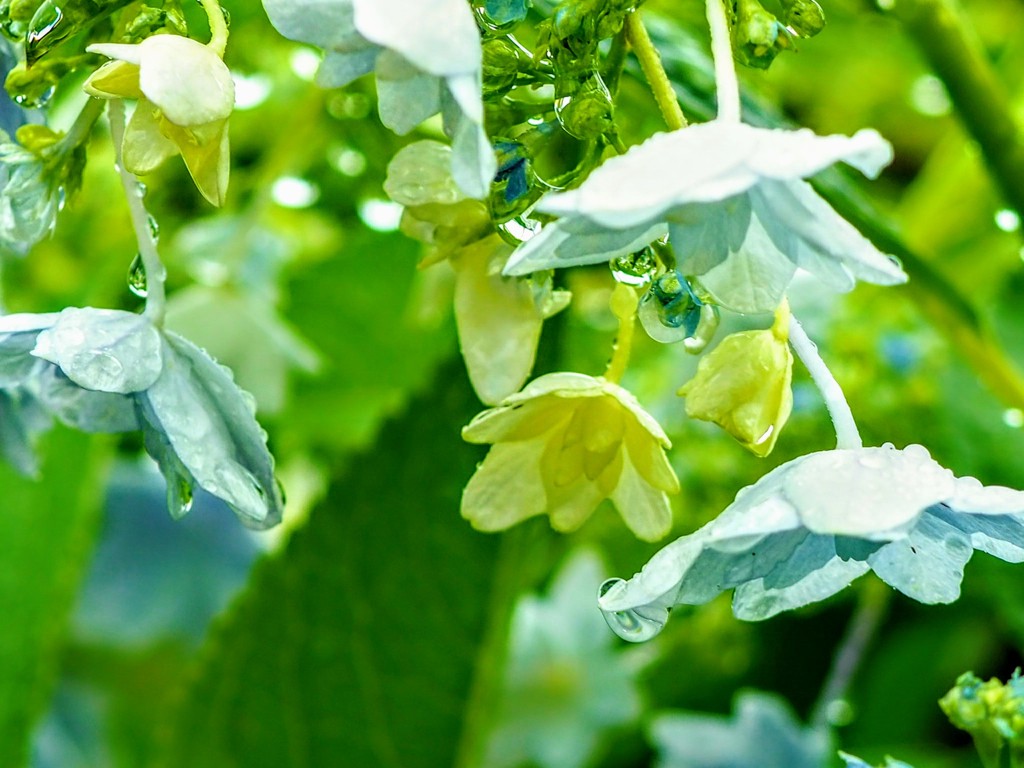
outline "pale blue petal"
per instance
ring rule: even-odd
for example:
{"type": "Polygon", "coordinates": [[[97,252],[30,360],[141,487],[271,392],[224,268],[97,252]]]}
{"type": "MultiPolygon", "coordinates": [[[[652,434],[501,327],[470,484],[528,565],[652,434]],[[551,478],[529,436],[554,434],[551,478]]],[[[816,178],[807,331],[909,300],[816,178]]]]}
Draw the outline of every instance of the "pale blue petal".
{"type": "MultiPolygon", "coordinates": [[[[441,102],[446,133],[450,136],[452,144],[451,173],[457,185],[466,196],[475,199],[484,199],[488,194],[497,169],[497,160],[491,143],[482,125],[482,109],[478,88],[475,101],[470,100],[470,104],[475,104],[476,110],[466,110],[464,105],[465,99],[459,100],[452,88],[454,78],[450,78],[442,91],[441,102]]],[[[478,78],[472,77],[474,84],[478,78]]]]}
{"type": "Polygon", "coordinates": [[[906,282],[907,276],[892,258],[882,253],[866,238],[842,217],[804,181],[764,181],[752,190],[756,210],[767,228],[774,224],[788,228],[790,235],[798,239],[800,247],[786,252],[797,264],[829,283],[841,289],[852,287],[852,281],[837,269],[837,263],[854,278],[881,285],[893,285],[906,282]]]}
{"type": "Polygon", "coordinates": [[[739,251],[747,237],[751,222],[751,204],[748,194],[741,194],[716,203],[693,203],[675,209],[668,214],[670,240],[681,272],[688,275],[702,275],[723,262],[731,254],[739,251]]]}
{"type": "Polygon", "coordinates": [[[45,366],[40,369],[30,388],[33,393],[46,408],[64,424],[85,432],[110,434],[133,431],[140,427],[136,414],[134,396],[84,389],[73,382],[54,366],[45,366]]]}
{"type": "Polygon", "coordinates": [[[326,51],[323,60],[317,73],[316,83],[322,87],[327,88],[342,87],[373,70],[380,51],[377,46],[370,46],[360,50],[352,51],[326,51]]]}
{"type": "Polygon", "coordinates": [[[263,6],[271,23],[281,35],[289,39],[314,45],[326,49],[344,46],[356,35],[353,13],[352,0],[263,0],[263,6]]]}
{"type": "Polygon", "coordinates": [[[957,511],[944,504],[929,508],[925,515],[941,520],[968,535],[974,548],[1006,561],[1014,563],[1024,562],[1024,514],[974,514],[957,511]]]}
{"type": "Polygon", "coordinates": [[[130,312],[89,308],[67,308],[61,312],[54,325],[39,334],[32,354],[57,365],[73,382],[86,389],[123,394],[144,390],[154,383],[162,370],[161,343],[159,334],[148,318],[130,312]]]}
{"type": "Polygon", "coordinates": [[[432,75],[420,72],[396,55],[385,51],[377,60],[377,89],[379,114],[384,125],[400,135],[408,133],[440,110],[442,80],[432,75]]]}
{"type": "Polygon", "coordinates": [[[668,233],[664,223],[646,224],[619,230],[606,228],[583,217],[569,217],[546,225],[540,233],[518,247],[502,270],[505,275],[524,275],[543,270],[608,262],[615,257],[633,253],[668,233]]]}
{"type": "Polygon", "coordinates": [[[958,599],[965,566],[974,552],[968,536],[935,515],[924,515],[906,537],[885,545],[868,559],[872,569],[882,580],[909,597],[925,604],[950,603],[958,599]]]}
{"type": "Polygon", "coordinates": [[[810,572],[801,580],[789,586],[777,589],[766,588],[762,580],[750,582],[737,588],[733,598],[733,611],[737,618],[749,621],[764,620],[784,611],[791,610],[823,600],[837,593],[869,570],[869,566],[862,562],[844,560],[837,555],[820,568],[810,572]]]}

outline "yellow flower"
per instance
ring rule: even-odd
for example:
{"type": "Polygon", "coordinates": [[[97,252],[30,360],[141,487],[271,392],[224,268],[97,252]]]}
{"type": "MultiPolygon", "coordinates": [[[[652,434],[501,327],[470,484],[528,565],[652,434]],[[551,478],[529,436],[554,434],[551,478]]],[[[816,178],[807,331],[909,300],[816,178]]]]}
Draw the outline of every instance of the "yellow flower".
{"type": "Polygon", "coordinates": [[[667,493],[677,493],[680,485],[665,455],[670,442],[657,422],[643,409],[630,392],[606,380],[575,373],[553,373],[538,378],[519,393],[506,398],[501,404],[480,414],[463,430],[463,438],[472,443],[490,443],[494,445],[467,485],[462,500],[462,515],[481,531],[503,530],[529,517],[547,512],[556,531],[568,532],[579,528],[603,499],[610,498],[629,527],[639,538],[651,541],[663,537],[671,527],[671,513],[667,493]]]}
{"type": "Polygon", "coordinates": [[[756,456],[765,457],[771,452],[792,408],[791,386],[793,357],[788,344],[789,306],[784,302],[777,313],[774,325],[769,329],[736,333],[727,337],[711,352],[701,360],[696,376],[680,389],[678,394],[687,397],[686,410],[688,416],[716,423],[728,432],[756,456]]]}
{"type": "Polygon", "coordinates": [[[169,34],[150,37],[137,44],[93,44],[86,49],[113,59],[94,72],[83,85],[86,92],[95,97],[107,99],[137,99],[138,104],[126,128],[122,149],[124,166],[131,174],[142,175],[152,172],[166,159],[180,153],[198,189],[209,202],[218,206],[224,203],[229,175],[228,119],[234,106],[234,86],[228,68],[213,50],[190,38],[169,34]]]}

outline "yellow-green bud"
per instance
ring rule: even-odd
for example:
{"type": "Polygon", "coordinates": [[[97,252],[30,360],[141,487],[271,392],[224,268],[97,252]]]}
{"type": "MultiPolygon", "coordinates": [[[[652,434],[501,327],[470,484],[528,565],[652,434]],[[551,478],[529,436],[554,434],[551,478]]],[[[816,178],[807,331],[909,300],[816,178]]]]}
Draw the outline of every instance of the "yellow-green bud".
{"type": "Polygon", "coordinates": [[[508,39],[497,38],[484,42],[483,47],[483,71],[484,95],[488,96],[504,94],[514,86],[518,72],[520,60],[520,52],[508,39]]]}
{"type": "Polygon", "coordinates": [[[686,411],[688,416],[718,424],[755,455],[763,457],[770,453],[792,409],[792,393],[791,388],[793,357],[788,345],[788,307],[783,305],[771,329],[736,333],[729,336],[701,360],[695,377],[680,389],[678,394],[687,398],[686,411]]]}

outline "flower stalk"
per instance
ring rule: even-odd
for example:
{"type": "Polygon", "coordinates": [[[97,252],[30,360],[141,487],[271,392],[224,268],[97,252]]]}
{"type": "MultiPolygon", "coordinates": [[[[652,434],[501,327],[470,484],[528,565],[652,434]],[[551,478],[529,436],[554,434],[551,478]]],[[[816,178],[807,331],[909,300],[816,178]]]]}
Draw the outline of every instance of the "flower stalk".
{"type": "Polygon", "coordinates": [[[740,122],[741,112],[739,91],[728,20],[723,0],[707,0],[707,19],[710,27],[712,52],[714,61],[718,109],[717,119],[726,122],[740,122]]]}
{"type": "Polygon", "coordinates": [[[790,315],[789,336],[790,343],[794,351],[804,364],[821,394],[835,429],[837,440],[837,449],[856,449],[864,446],[848,403],[840,386],[820,355],[814,342],[810,340],[795,316],[790,315]]]}
{"type": "Polygon", "coordinates": [[[669,130],[678,130],[687,126],[687,121],[679,105],[675,92],[662,63],[660,56],[640,18],[638,12],[634,11],[625,17],[625,27],[627,38],[637,58],[661,113],[669,130]]]}
{"type": "Polygon", "coordinates": [[[149,216],[142,199],[142,193],[139,182],[136,177],[125,169],[122,154],[122,150],[125,127],[125,111],[123,101],[117,99],[110,101],[110,123],[118,173],[126,196],[132,225],[135,233],[146,278],[146,304],[144,314],[158,327],[162,326],[165,313],[165,287],[166,271],[157,251],[155,240],[151,231],[149,216]]]}
{"type": "Polygon", "coordinates": [[[610,306],[618,321],[618,329],[611,359],[604,375],[605,379],[613,383],[619,383],[627,367],[630,358],[638,303],[638,298],[635,290],[622,283],[617,283],[611,298],[610,306]]]}
{"type": "Polygon", "coordinates": [[[211,34],[211,38],[207,46],[222,59],[225,53],[228,37],[228,30],[227,23],[218,0],[199,0],[208,18],[211,34]]]}

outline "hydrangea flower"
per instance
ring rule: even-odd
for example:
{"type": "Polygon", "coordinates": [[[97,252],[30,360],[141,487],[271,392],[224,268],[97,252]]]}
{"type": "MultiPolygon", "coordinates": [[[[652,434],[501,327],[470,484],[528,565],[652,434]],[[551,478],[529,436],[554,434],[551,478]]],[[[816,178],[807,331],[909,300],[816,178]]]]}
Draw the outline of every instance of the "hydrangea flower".
{"type": "Polygon", "coordinates": [[[112,58],[87,79],[83,87],[92,96],[107,99],[136,99],[138,103],[126,127],[122,149],[124,168],[137,176],[151,173],[166,159],[180,153],[198,189],[210,203],[219,207],[225,201],[230,167],[228,120],[234,105],[234,85],[228,68],[214,51],[197,41],[177,35],[166,34],[150,37],[137,44],[92,44],[86,50],[112,58]]]}
{"type": "Polygon", "coordinates": [[[601,581],[602,563],[592,551],[582,550],[574,554],[556,573],[547,595],[526,595],[517,602],[511,620],[508,658],[496,725],[489,741],[485,763],[490,768],[516,768],[527,763],[542,768],[581,768],[589,764],[603,731],[635,721],[642,709],[636,678],[641,666],[630,656],[640,649],[624,650],[603,627],[603,621],[588,600],[601,581]]]}
{"type": "Polygon", "coordinates": [[[464,490],[461,512],[480,531],[502,530],[532,516],[548,513],[553,528],[564,533],[579,528],[603,499],[610,498],[631,530],[643,540],[655,540],[665,535],[671,527],[671,512],[667,493],[678,493],[679,482],[663,451],[672,446],[662,429],[627,390],[604,379],[575,373],[552,373],[534,380],[521,392],[505,399],[501,404],[478,415],[463,430],[463,438],[472,443],[490,443],[494,445],[464,490]]]}
{"type": "Polygon", "coordinates": [[[1010,562],[1024,562],[1024,493],[1000,486],[984,486],[973,477],[958,478],[934,461],[922,446],[912,445],[900,450],[888,445],[880,447],[840,449],[809,454],[782,465],[737,494],[735,501],[715,520],[659,551],[633,579],[607,581],[598,602],[612,628],[627,640],[645,640],[660,631],[672,606],[701,604],[734,587],[733,610],[740,619],[757,620],[827,598],[870,570],[895,589],[924,604],[949,603],[958,598],[964,567],[976,549],[1010,562]]]}
{"type": "Polygon", "coordinates": [[[274,27],[286,38],[318,46],[326,51],[317,79],[323,87],[340,87],[365,74],[376,71],[378,108],[382,122],[397,133],[406,134],[435,113],[442,112],[446,132],[452,141],[451,173],[468,197],[480,199],[487,194],[497,163],[483,127],[482,81],[482,47],[472,8],[463,0],[437,0],[427,3],[410,0],[264,0],[264,7],[274,27]]]}
{"type": "Polygon", "coordinates": [[[0,317],[0,377],[14,378],[61,420],[83,431],[113,433],[142,429],[146,449],[158,463],[168,482],[168,506],[175,516],[188,512],[195,484],[226,502],[247,526],[268,528],[281,520],[283,501],[273,473],[273,459],[266,448],[266,435],[255,420],[253,399],[235,385],[230,373],[181,336],[156,328],[146,316],[123,311],[88,308],[68,308],[57,314],[16,314],[0,317]]]}
{"type": "Polygon", "coordinates": [[[654,768],[763,768],[768,765],[789,768],[820,768],[828,763],[829,735],[826,729],[803,726],[783,697],[749,689],[736,695],[733,719],[703,713],[665,712],[657,714],[651,721],[649,729],[651,740],[660,755],[654,768]]]}
{"type": "Polygon", "coordinates": [[[874,178],[892,159],[891,146],[874,130],[861,130],[851,137],[838,135],[818,136],[809,130],[769,130],[721,119],[667,133],[658,134],[598,167],[578,189],[546,195],[537,207],[538,211],[563,217],[517,249],[505,268],[506,274],[525,274],[538,270],[604,262],[632,251],[668,234],[682,274],[697,276],[718,303],[739,312],[768,312],[777,308],[797,267],[808,270],[836,290],[851,290],[856,278],[886,286],[906,281],[906,275],[891,258],[881,253],[822,199],[804,179],[841,160],[874,178]]]}
{"type": "Polygon", "coordinates": [[[433,251],[420,266],[428,266],[447,259],[455,271],[455,316],[460,346],[474,390],[484,404],[493,405],[520,390],[531,373],[544,320],[563,309],[570,301],[570,292],[551,290],[551,279],[526,280],[502,275],[500,271],[513,249],[496,235],[484,204],[467,198],[455,182],[450,170],[451,148],[436,141],[418,141],[401,149],[389,164],[385,190],[393,201],[405,206],[401,227],[406,233],[431,245],[433,251]]]}

